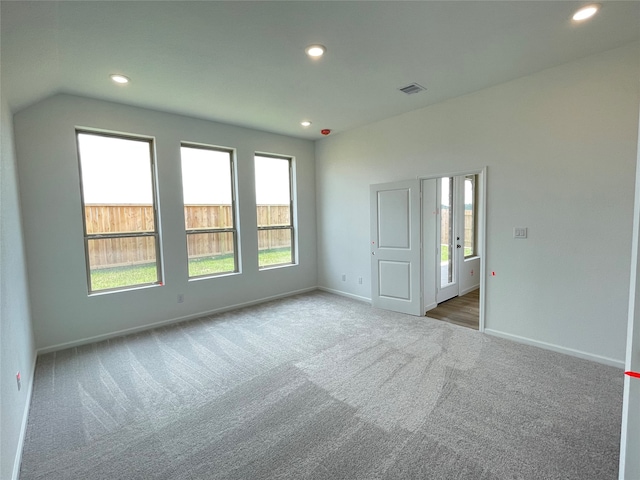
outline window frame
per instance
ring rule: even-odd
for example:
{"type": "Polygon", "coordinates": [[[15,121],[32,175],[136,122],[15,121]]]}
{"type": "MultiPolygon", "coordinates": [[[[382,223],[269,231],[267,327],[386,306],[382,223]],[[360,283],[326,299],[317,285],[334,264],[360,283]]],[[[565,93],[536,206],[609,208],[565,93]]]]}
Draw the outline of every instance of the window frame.
{"type": "Polygon", "coordinates": [[[151,137],[126,133],[111,132],[78,127],[75,131],[76,150],[77,154],[83,231],[83,240],[85,252],[85,264],[88,295],[90,296],[131,290],[153,286],[162,286],[164,277],[161,245],[157,185],[157,166],[155,152],[155,138],[151,137]],[[149,232],[135,232],[87,234],[85,194],[79,136],[82,134],[126,140],[146,142],[149,148],[149,163],[152,193],[153,231],[149,232]],[[94,290],[92,286],[91,267],[89,245],[90,240],[96,240],[120,238],[154,238],[156,272],[156,281],[148,282],[110,288],[94,290]]]}
{"type": "MultiPolygon", "coordinates": [[[[205,228],[197,229],[193,228],[189,229],[186,224],[186,218],[184,224],[186,237],[187,271],[188,281],[224,276],[240,273],[240,263],[237,220],[238,220],[237,210],[236,187],[236,150],[232,148],[182,141],[179,148],[191,148],[203,150],[229,153],[231,192],[231,212],[233,228],[205,228]],[[205,234],[207,233],[232,233],[234,253],[234,270],[230,271],[191,276],[189,273],[189,260],[188,239],[189,235],[200,234],[205,234]]],[[[184,183],[182,177],[182,155],[180,158],[182,199],[183,207],[183,213],[185,208],[184,197],[184,183]]]]}
{"type": "MultiPolygon", "coordinates": [[[[260,266],[260,251],[258,250],[258,270],[261,271],[275,268],[279,268],[297,265],[296,232],[295,223],[296,214],[294,192],[294,182],[295,178],[294,171],[294,157],[290,156],[259,152],[254,152],[254,176],[255,174],[255,165],[256,157],[270,158],[288,161],[289,166],[288,170],[289,178],[289,225],[273,226],[259,226],[257,216],[256,220],[258,248],[260,238],[259,231],[266,231],[289,230],[291,238],[291,261],[286,263],[273,264],[265,266],[260,266]]],[[[256,215],[258,205],[256,197],[256,215]]]]}

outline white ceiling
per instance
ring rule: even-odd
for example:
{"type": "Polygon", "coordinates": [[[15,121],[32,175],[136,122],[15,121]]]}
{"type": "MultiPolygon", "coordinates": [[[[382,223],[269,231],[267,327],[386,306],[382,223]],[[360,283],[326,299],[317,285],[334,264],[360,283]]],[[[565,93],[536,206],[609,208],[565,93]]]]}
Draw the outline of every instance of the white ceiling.
{"type": "Polygon", "coordinates": [[[60,91],[306,138],[320,138],[319,129],[327,128],[340,132],[510,80],[640,39],[640,1],[604,2],[599,15],[579,25],[571,20],[572,13],[585,2],[563,1],[338,1],[228,2],[147,1],[1,1],[1,94],[15,111],[60,91]],[[319,42],[328,48],[321,60],[310,60],[304,53],[305,46],[319,42]],[[425,92],[408,96],[397,90],[414,81],[428,88],[425,92]],[[129,76],[133,81],[125,87],[114,85],[107,76],[115,71],[129,76]],[[298,124],[303,118],[314,122],[307,130],[298,124]]]}

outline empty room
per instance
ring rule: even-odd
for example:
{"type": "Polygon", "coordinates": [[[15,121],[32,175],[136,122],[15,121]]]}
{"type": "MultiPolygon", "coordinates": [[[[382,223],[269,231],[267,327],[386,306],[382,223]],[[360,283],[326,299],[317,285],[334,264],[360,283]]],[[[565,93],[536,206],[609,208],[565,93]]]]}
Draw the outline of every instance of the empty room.
{"type": "Polygon", "coordinates": [[[0,6],[1,78],[0,479],[346,479],[640,479],[640,262],[639,118],[640,114],[640,2],[636,1],[67,1],[1,1],[0,6]]]}

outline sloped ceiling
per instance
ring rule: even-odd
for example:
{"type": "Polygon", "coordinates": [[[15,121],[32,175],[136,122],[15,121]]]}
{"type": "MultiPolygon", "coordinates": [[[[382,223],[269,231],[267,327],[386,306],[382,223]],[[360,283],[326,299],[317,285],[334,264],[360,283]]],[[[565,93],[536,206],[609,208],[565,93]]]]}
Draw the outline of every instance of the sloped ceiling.
{"type": "Polygon", "coordinates": [[[305,138],[320,138],[319,129],[329,128],[337,133],[529,74],[640,39],[640,1],[604,2],[598,16],[579,25],[571,20],[572,13],[585,2],[559,1],[354,1],[214,2],[154,1],[2,1],[1,6],[1,93],[15,112],[54,93],[65,92],[176,113],[305,138]],[[303,52],[313,42],[327,46],[326,56],[312,61],[303,52]],[[398,89],[415,81],[428,89],[415,95],[404,95],[398,89]],[[114,85],[107,76],[117,71],[133,79],[126,87],[114,85]],[[307,130],[298,123],[306,118],[314,123],[307,130]]]}

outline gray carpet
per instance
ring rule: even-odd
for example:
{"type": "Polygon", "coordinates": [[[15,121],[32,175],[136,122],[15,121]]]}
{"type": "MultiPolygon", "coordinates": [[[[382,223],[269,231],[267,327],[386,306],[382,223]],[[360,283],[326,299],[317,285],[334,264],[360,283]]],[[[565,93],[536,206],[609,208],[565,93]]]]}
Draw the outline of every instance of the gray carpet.
{"type": "Polygon", "coordinates": [[[473,330],[426,318],[418,318],[375,309],[358,302],[320,291],[39,357],[20,479],[241,479],[245,480],[278,479],[617,479],[623,372],[617,369],[483,335],[473,330]]]}

